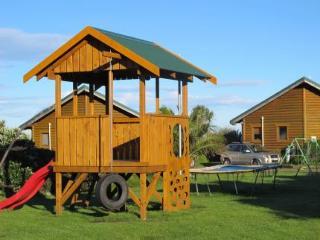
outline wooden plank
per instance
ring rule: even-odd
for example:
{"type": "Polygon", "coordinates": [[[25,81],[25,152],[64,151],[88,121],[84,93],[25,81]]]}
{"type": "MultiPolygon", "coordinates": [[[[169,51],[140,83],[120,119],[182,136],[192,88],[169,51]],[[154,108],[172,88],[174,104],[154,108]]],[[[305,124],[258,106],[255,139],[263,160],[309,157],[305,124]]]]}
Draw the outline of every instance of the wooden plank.
{"type": "Polygon", "coordinates": [[[159,78],[156,78],[156,94],[155,92],[156,98],[156,110],[155,108],[156,113],[160,113],[160,95],[159,82],[159,78]]]}
{"type": "Polygon", "coordinates": [[[140,200],[136,195],[130,187],[128,190],[129,197],[133,200],[133,202],[140,208],[141,206],[141,202],[140,200]]]}
{"type": "Polygon", "coordinates": [[[183,81],[182,86],[182,115],[187,116],[188,116],[188,83],[185,81],[183,81]]]}
{"type": "Polygon", "coordinates": [[[141,202],[140,209],[140,217],[142,220],[146,220],[147,216],[147,188],[146,184],[147,178],[146,173],[141,173],[140,176],[140,204],[141,202]]]}
{"type": "Polygon", "coordinates": [[[62,200],[61,202],[62,194],[62,174],[60,173],[55,173],[55,180],[56,184],[55,189],[56,187],[56,195],[55,193],[56,201],[56,215],[61,215],[62,213],[62,200]]]}
{"type": "Polygon", "coordinates": [[[80,186],[83,181],[87,178],[88,174],[86,173],[81,173],[79,176],[74,182],[70,188],[69,186],[69,189],[65,192],[66,193],[62,195],[61,204],[63,205],[71,196],[80,186]]]}
{"type": "Polygon", "coordinates": [[[86,45],[86,71],[92,71],[92,47],[89,43],[87,44],[86,45]]]}
{"type": "Polygon", "coordinates": [[[147,206],[150,200],[151,196],[155,194],[158,181],[160,177],[160,173],[155,173],[150,184],[149,185],[147,189],[147,190],[146,202],[147,206]]]}
{"type": "Polygon", "coordinates": [[[73,104],[73,116],[76,116],[74,117],[78,116],[78,100],[79,102],[78,97],[78,84],[77,82],[73,82],[73,102],[72,100],[73,104]]]}
{"type": "Polygon", "coordinates": [[[146,105],[145,107],[146,102],[146,98],[145,93],[146,95],[145,84],[145,80],[144,76],[141,76],[139,83],[139,96],[140,102],[139,100],[140,117],[142,118],[144,116],[146,111],[145,112],[146,105]]]}

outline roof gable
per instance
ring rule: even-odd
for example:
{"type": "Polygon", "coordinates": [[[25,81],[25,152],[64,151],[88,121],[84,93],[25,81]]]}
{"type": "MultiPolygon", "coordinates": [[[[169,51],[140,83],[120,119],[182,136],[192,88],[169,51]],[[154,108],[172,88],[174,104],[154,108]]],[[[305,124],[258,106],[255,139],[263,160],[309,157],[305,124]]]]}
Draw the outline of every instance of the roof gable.
{"type": "Polygon", "coordinates": [[[231,124],[234,125],[242,121],[242,119],[254,112],[260,109],[264,106],[283,95],[293,89],[303,84],[306,84],[314,89],[318,91],[320,91],[320,85],[317,83],[306,77],[303,77],[281,90],[276,93],[270,97],[261,102],[244,112],[239,115],[231,120],[230,121],[231,124]]]}
{"type": "Polygon", "coordinates": [[[161,73],[160,70],[164,70],[175,71],[179,73],[191,75],[203,80],[208,80],[216,84],[216,78],[210,74],[188,62],[187,61],[152,42],[147,41],[123,35],[100,29],[91,27],[90,26],[85,28],[41,62],[24,75],[24,83],[32,77],[38,74],[57,60],[78,44],[82,40],[86,37],[89,36],[93,37],[141,66],[156,76],[161,77],[161,73]]]}

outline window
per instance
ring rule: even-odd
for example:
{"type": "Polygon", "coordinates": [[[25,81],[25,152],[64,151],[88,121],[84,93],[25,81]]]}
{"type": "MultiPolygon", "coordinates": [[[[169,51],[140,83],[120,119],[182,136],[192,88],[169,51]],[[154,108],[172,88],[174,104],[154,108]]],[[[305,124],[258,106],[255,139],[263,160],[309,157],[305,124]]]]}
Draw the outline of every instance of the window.
{"type": "Polygon", "coordinates": [[[233,145],[229,145],[229,149],[230,151],[239,152],[241,151],[241,145],[239,144],[231,144],[233,145]]]}
{"type": "Polygon", "coordinates": [[[281,140],[288,140],[288,137],[287,126],[279,126],[278,129],[278,139],[281,140]]]}
{"type": "Polygon", "coordinates": [[[256,141],[261,141],[262,139],[262,128],[260,127],[254,127],[253,130],[253,140],[256,141]]]}
{"type": "Polygon", "coordinates": [[[47,133],[41,133],[41,145],[44,146],[49,146],[49,134],[47,133]]]}

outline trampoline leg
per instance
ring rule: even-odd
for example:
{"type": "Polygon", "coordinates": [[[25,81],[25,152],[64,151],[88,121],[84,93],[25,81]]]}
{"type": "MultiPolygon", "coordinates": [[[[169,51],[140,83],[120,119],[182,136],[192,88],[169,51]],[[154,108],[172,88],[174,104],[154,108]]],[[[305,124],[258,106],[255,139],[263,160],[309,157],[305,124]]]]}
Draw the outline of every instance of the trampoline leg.
{"type": "Polygon", "coordinates": [[[221,190],[222,190],[222,184],[219,174],[217,174],[217,176],[221,190]]]}
{"type": "Polygon", "coordinates": [[[257,181],[259,174],[259,173],[257,170],[255,177],[254,183],[252,187],[251,194],[252,195],[253,195],[257,181]]]}
{"type": "MultiPolygon", "coordinates": [[[[232,174],[233,178],[234,185],[236,194],[238,195],[237,181],[237,179],[235,179],[234,174],[232,174]]],[[[238,175],[237,173],[237,177],[238,179],[238,175]]]]}
{"type": "Polygon", "coordinates": [[[197,175],[195,172],[195,184],[197,195],[199,195],[199,193],[197,181],[197,175]]]}
{"type": "Polygon", "coordinates": [[[207,174],[207,186],[209,194],[210,196],[211,194],[209,183],[209,174],[207,174]]]}
{"type": "Polygon", "coordinates": [[[265,171],[262,171],[261,182],[262,186],[264,183],[264,181],[265,171]]]}
{"type": "Polygon", "coordinates": [[[274,171],[273,185],[273,189],[275,189],[276,185],[276,178],[278,170],[279,169],[275,168],[274,171]]]}

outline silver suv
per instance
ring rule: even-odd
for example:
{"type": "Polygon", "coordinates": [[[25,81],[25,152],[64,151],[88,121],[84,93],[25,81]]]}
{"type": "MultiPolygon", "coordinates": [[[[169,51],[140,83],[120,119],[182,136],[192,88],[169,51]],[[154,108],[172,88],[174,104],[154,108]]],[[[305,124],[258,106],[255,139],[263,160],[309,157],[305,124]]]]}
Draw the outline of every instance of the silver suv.
{"type": "Polygon", "coordinates": [[[270,163],[276,163],[280,162],[280,158],[278,154],[274,153],[266,152],[258,152],[256,148],[253,145],[245,143],[233,143],[226,146],[227,150],[223,153],[221,155],[221,162],[224,164],[249,164],[256,165],[270,163]]]}

